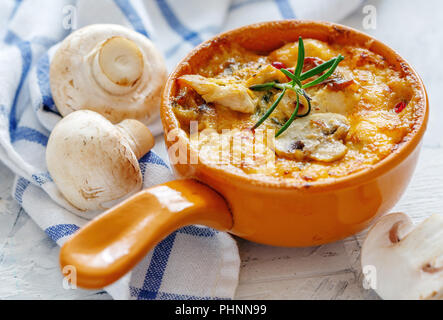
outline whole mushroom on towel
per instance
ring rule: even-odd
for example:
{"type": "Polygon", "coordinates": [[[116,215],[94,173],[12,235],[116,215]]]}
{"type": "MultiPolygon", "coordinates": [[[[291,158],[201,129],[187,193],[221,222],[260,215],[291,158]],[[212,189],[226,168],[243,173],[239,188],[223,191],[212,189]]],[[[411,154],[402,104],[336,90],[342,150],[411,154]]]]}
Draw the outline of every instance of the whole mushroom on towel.
{"type": "Polygon", "coordinates": [[[138,160],[154,146],[154,137],[146,126],[137,120],[127,119],[115,125],[96,112],[85,110],[81,110],[70,114],[61,120],[51,133],[46,150],[47,167],[55,183],[68,202],[81,211],[106,209],[112,206],[117,201],[122,200],[129,195],[140,190],[142,186],[142,175],[139,165],[138,160]]]}
{"type": "Polygon", "coordinates": [[[443,299],[443,215],[433,215],[415,228],[409,216],[403,213],[393,213],[382,218],[371,228],[362,247],[361,260],[363,271],[368,267],[374,268],[366,277],[369,283],[373,283],[375,291],[384,299],[443,299]]]}
{"type": "Polygon", "coordinates": [[[98,112],[112,122],[117,123],[125,119],[136,119],[148,125],[158,118],[162,91],[167,78],[167,71],[163,57],[148,38],[139,33],[119,25],[96,24],[85,27],[74,32],[63,41],[53,57],[50,68],[50,85],[54,101],[60,113],[64,116],[77,110],[86,109],[98,112]]]}

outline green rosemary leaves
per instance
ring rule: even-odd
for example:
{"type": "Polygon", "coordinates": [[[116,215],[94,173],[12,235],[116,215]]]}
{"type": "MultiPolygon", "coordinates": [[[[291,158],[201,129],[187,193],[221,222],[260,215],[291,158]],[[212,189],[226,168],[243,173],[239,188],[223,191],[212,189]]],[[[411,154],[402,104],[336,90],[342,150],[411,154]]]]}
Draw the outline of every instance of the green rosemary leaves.
{"type": "Polygon", "coordinates": [[[280,71],[284,73],[290,80],[289,82],[285,83],[269,82],[252,86],[249,88],[254,91],[268,91],[273,89],[282,90],[282,91],[272,105],[253,127],[253,130],[257,128],[269,117],[279,104],[288,90],[291,90],[295,92],[297,96],[297,101],[295,109],[289,120],[285,123],[277,133],[276,137],[280,136],[292,123],[296,118],[305,117],[311,112],[311,99],[306,93],[305,89],[320,84],[332,75],[344,57],[340,55],[303,73],[302,74],[305,58],[305,52],[303,40],[300,36],[299,41],[298,58],[296,67],[294,73],[284,68],[280,68],[280,71]],[[304,96],[308,103],[308,110],[303,114],[298,114],[300,107],[300,96],[304,96]],[[320,74],[322,74],[313,81],[303,84],[303,81],[320,74]]]}

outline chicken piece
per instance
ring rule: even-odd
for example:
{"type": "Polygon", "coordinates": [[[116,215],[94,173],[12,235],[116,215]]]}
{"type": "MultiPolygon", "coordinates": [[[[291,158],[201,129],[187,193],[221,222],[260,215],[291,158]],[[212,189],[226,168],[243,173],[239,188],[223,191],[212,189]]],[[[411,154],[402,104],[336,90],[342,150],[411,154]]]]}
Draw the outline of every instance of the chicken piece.
{"type": "Polygon", "coordinates": [[[280,156],[298,160],[308,159],[326,162],[333,162],[343,157],[347,152],[347,148],[342,141],[346,137],[350,127],[347,118],[340,114],[328,113],[311,114],[307,117],[295,120],[287,130],[275,140],[275,152],[280,156]]]}
{"type": "Polygon", "coordinates": [[[206,78],[200,75],[186,75],[179,78],[180,81],[193,88],[208,103],[217,103],[230,109],[244,113],[254,113],[257,103],[257,99],[249,88],[241,82],[231,79],[206,78]]]}

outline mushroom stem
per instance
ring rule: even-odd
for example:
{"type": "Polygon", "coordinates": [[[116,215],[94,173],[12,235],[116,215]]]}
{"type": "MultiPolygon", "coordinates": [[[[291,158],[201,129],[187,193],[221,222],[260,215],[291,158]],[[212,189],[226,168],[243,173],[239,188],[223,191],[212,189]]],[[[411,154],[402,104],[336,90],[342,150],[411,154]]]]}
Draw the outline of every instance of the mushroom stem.
{"type": "Polygon", "coordinates": [[[131,86],[139,80],[143,72],[143,56],[138,46],[133,41],[123,37],[116,36],[109,39],[102,44],[99,54],[99,63],[102,70],[109,80],[118,85],[123,86],[131,86]]]}
{"type": "Polygon", "coordinates": [[[116,126],[127,140],[132,150],[137,158],[138,160],[151,150],[155,143],[154,137],[148,128],[140,122],[132,119],[128,119],[123,121],[116,126]]]}
{"type": "Polygon", "coordinates": [[[144,57],[137,44],[133,41],[120,36],[115,36],[98,45],[97,53],[93,59],[92,64],[93,73],[95,80],[100,87],[112,95],[124,95],[135,90],[143,75],[144,69],[144,57]]]}

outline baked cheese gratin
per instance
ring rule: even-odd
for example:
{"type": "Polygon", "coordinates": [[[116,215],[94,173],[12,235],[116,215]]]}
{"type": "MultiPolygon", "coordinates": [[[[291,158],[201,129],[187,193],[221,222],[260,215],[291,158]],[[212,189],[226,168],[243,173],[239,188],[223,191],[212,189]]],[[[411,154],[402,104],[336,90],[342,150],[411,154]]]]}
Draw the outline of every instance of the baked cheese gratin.
{"type": "MultiPolygon", "coordinates": [[[[289,43],[274,51],[266,54],[249,51],[239,46],[233,45],[224,48],[196,73],[182,76],[178,80],[178,90],[173,102],[173,109],[182,129],[188,134],[198,149],[200,161],[219,166],[234,173],[269,179],[291,179],[296,182],[305,183],[338,178],[363,170],[375,164],[388,156],[407,140],[423,111],[418,109],[423,98],[416,77],[407,70],[396,70],[381,56],[365,48],[349,45],[344,46],[312,39],[306,39],[300,42],[289,43]],[[278,87],[292,80],[290,72],[297,74],[299,56],[303,57],[303,69],[298,72],[307,72],[339,56],[343,58],[328,78],[306,89],[299,94],[293,90],[288,90],[283,94],[278,87]],[[303,44],[303,55],[298,51],[303,44]]],[[[322,76],[318,74],[300,82],[301,86],[322,76]]]]}

